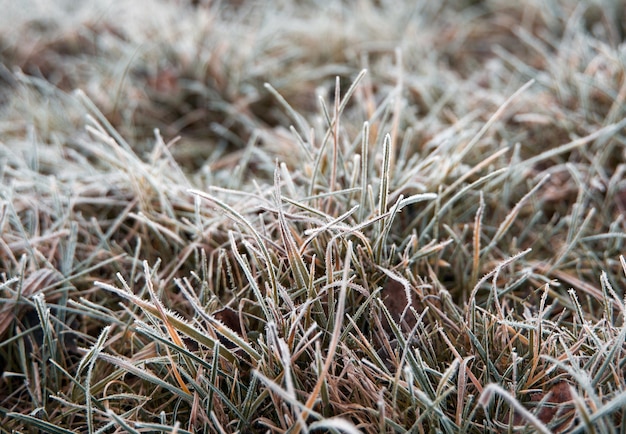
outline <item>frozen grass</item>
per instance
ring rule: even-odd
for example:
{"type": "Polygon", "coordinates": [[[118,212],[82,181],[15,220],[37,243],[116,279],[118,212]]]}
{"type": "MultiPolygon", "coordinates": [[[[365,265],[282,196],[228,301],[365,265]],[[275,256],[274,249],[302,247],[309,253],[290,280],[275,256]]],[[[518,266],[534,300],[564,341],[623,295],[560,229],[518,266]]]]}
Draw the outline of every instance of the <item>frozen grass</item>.
{"type": "Polygon", "coordinates": [[[625,385],[626,191],[626,18],[621,1],[484,1],[433,2],[355,1],[196,2],[171,1],[55,3],[4,1],[0,29],[0,230],[0,352],[5,370],[0,385],[0,432],[241,432],[600,432],[624,432],[625,385]]]}

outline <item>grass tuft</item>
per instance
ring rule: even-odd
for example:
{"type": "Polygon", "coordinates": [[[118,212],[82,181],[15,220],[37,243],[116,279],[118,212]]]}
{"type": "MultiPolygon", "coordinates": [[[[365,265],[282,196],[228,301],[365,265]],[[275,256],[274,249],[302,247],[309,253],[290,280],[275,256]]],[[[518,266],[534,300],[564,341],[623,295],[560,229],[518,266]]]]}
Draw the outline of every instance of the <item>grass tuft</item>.
{"type": "Polygon", "coordinates": [[[343,433],[621,432],[625,405],[625,303],[626,127],[625,10],[619,2],[562,0],[514,5],[499,0],[450,2],[332,1],[219,2],[185,1],[106,2],[89,0],[78,6],[62,1],[52,8],[30,1],[30,13],[7,4],[0,23],[0,432],[343,433]]]}

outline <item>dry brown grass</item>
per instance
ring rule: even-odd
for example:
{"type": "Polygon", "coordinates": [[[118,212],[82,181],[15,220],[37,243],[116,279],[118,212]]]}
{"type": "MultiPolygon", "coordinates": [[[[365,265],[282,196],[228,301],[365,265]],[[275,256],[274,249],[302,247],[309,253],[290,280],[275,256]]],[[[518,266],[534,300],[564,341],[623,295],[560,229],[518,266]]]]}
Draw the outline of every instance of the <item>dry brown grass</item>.
{"type": "Polygon", "coordinates": [[[22,9],[7,1],[0,22],[0,348],[4,371],[0,385],[0,432],[449,432],[620,432],[626,398],[624,373],[625,239],[626,54],[624,5],[617,1],[530,1],[521,6],[501,0],[444,2],[341,1],[203,2],[168,1],[55,3],[29,1],[22,9]]]}

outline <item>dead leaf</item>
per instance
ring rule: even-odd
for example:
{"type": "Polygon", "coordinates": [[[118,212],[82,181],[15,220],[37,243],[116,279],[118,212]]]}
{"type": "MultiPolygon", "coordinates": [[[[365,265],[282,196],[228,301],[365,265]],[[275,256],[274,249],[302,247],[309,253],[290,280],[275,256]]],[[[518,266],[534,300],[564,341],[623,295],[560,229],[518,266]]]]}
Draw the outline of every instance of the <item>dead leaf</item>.
{"type": "MultiPolygon", "coordinates": [[[[561,381],[551,387],[548,391],[549,396],[546,402],[554,405],[542,406],[538,414],[538,418],[543,422],[547,424],[553,421],[555,417],[565,415],[566,413],[570,413],[566,419],[554,428],[554,432],[563,432],[563,429],[567,428],[574,417],[573,409],[573,405],[562,405],[564,404],[571,403],[573,398],[569,384],[565,381],[561,381]]],[[[541,395],[538,400],[539,401],[544,398],[541,395]]]]}
{"type": "Polygon", "coordinates": [[[238,313],[234,310],[230,308],[226,307],[213,313],[213,316],[220,321],[229,328],[234,331],[241,335],[243,330],[238,313]]]}
{"type": "MultiPolygon", "coordinates": [[[[570,386],[566,381],[560,381],[543,392],[532,393],[530,403],[541,406],[535,413],[540,421],[547,425],[560,420],[562,421],[552,428],[554,433],[560,433],[564,432],[569,428],[575,417],[575,412],[572,402],[573,398],[570,386]]],[[[525,421],[523,417],[516,413],[513,420],[514,425],[524,425],[525,421]]]]}
{"type": "MultiPolygon", "coordinates": [[[[385,306],[389,311],[392,317],[396,323],[400,324],[405,331],[411,330],[416,324],[416,319],[407,307],[409,303],[407,298],[406,289],[402,283],[396,280],[389,278],[386,283],[383,289],[383,302],[385,306]]],[[[419,312],[422,309],[414,293],[411,300],[411,306],[419,312]]],[[[392,331],[388,322],[383,316],[382,321],[383,326],[388,333],[392,331]]]]}

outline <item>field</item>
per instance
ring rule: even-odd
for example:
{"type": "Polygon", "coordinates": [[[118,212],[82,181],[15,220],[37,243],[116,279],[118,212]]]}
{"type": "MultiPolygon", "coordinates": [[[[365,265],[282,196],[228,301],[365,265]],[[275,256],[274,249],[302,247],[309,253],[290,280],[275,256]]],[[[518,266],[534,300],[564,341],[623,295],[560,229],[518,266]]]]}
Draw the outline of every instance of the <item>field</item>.
{"type": "Polygon", "coordinates": [[[626,11],[622,0],[460,0],[456,1],[330,0],[255,1],[123,0],[0,1],[0,433],[341,433],[458,433],[511,432],[625,433],[626,393],[626,11]]]}

